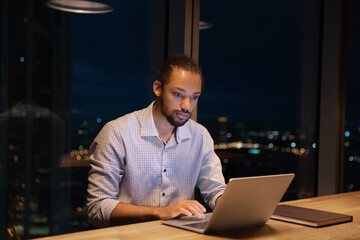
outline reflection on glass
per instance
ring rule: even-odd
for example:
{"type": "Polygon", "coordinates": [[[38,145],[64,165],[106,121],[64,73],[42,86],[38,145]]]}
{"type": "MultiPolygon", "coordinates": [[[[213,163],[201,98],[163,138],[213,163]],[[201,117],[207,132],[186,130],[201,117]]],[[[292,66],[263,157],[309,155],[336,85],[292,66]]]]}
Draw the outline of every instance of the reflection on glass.
{"type": "Polygon", "coordinates": [[[0,132],[1,136],[6,137],[7,153],[7,177],[6,181],[8,185],[6,197],[7,221],[7,231],[10,237],[16,238],[26,236],[42,236],[50,234],[50,222],[62,224],[55,219],[61,219],[61,212],[53,210],[64,207],[67,203],[63,193],[60,193],[60,181],[57,169],[59,165],[64,144],[64,123],[60,117],[48,109],[44,108],[32,103],[19,102],[8,111],[0,114],[0,132]]]}
{"type": "Polygon", "coordinates": [[[145,1],[139,2],[111,0],[106,2],[116,10],[107,14],[78,14],[56,11],[45,6],[42,1],[32,1],[28,4],[18,4],[13,1],[4,1],[0,7],[7,6],[9,14],[1,15],[0,23],[1,27],[0,38],[1,49],[7,49],[8,56],[1,51],[1,62],[6,78],[0,78],[0,186],[0,224],[5,227],[0,229],[0,239],[29,239],[90,229],[86,214],[86,206],[89,147],[94,138],[105,123],[136,109],[140,109],[148,105],[152,99],[151,85],[156,74],[155,69],[162,63],[164,56],[165,1],[145,1]],[[12,29],[7,32],[3,29],[12,29]]]}

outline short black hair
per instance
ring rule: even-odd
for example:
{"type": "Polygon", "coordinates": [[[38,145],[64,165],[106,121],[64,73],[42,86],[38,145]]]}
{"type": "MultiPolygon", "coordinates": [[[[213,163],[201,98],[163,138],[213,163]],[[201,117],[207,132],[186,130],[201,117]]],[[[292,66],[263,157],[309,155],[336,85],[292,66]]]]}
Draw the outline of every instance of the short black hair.
{"type": "Polygon", "coordinates": [[[201,83],[203,86],[203,79],[202,72],[200,67],[193,59],[188,56],[184,54],[178,54],[168,58],[163,65],[163,66],[158,69],[158,75],[157,79],[160,83],[163,88],[168,82],[170,78],[173,69],[176,68],[182,69],[192,73],[199,74],[201,78],[201,83]]]}

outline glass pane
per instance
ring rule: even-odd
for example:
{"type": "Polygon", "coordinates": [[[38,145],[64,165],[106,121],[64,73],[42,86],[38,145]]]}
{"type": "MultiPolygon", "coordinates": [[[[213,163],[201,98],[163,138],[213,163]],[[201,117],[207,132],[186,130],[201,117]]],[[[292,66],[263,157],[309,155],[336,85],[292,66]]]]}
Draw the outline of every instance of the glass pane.
{"type": "Polygon", "coordinates": [[[63,12],[46,7],[43,1],[29,1],[25,3],[16,1],[2,1],[1,6],[5,14],[1,16],[1,50],[7,50],[1,52],[1,78],[0,131],[0,204],[0,224],[7,227],[0,230],[0,239],[27,239],[89,229],[85,210],[88,170],[88,148],[98,132],[107,121],[114,119],[134,110],[146,107],[153,99],[151,87],[156,75],[156,69],[162,62],[164,57],[165,25],[165,1],[124,1],[114,0],[106,1],[115,11],[105,14],[79,14],[63,12]]]}
{"type": "Polygon", "coordinates": [[[207,127],[215,142],[216,151],[222,161],[225,178],[284,173],[294,172],[296,176],[284,199],[294,199],[314,196],[316,191],[315,185],[316,177],[316,144],[317,92],[318,78],[320,1],[286,1],[270,0],[242,1],[228,0],[219,4],[216,0],[201,1],[201,12],[200,17],[203,28],[200,32],[199,62],[203,70],[205,84],[198,108],[198,121],[207,127]]]}
{"type": "Polygon", "coordinates": [[[355,191],[360,190],[360,179],[359,175],[360,169],[360,110],[358,105],[360,101],[360,96],[358,92],[360,88],[360,71],[359,67],[360,61],[360,36],[359,32],[360,24],[360,17],[358,13],[360,9],[360,1],[349,0],[348,39],[348,47],[347,52],[348,56],[347,63],[347,85],[346,114],[345,137],[344,176],[344,191],[355,191]]]}

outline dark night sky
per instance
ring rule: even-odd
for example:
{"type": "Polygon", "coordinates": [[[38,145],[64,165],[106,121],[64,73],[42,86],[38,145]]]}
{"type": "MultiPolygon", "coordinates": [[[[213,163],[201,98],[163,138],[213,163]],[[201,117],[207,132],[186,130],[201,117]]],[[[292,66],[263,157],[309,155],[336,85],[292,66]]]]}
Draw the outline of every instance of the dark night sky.
{"type": "Polygon", "coordinates": [[[257,5],[250,1],[236,1],[230,6],[224,4],[220,5],[215,1],[202,2],[201,19],[212,24],[213,28],[201,31],[200,38],[200,63],[203,69],[206,82],[206,87],[202,102],[205,106],[200,106],[199,117],[219,113],[247,124],[256,124],[265,126],[269,123],[274,126],[278,126],[285,121],[297,122],[301,93],[301,71],[302,57],[301,52],[303,43],[302,35],[304,26],[301,8],[295,3],[285,3],[274,5],[268,1],[257,1],[257,5]]]}
{"type": "Polygon", "coordinates": [[[347,107],[346,118],[349,123],[354,122],[360,127],[360,110],[359,106],[360,100],[360,93],[359,95],[360,83],[359,79],[360,77],[360,70],[359,66],[360,60],[360,30],[360,17],[359,13],[360,5],[360,1],[351,0],[349,7],[350,11],[349,12],[348,47],[347,55],[348,55],[347,81],[347,97],[346,101],[347,107]]]}
{"type": "Polygon", "coordinates": [[[73,16],[74,27],[73,32],[73,107],[83,115],[93,118],[100,116],[108,120],[115,118],[126,113],[146,106],[150,100],[152,95],[147,83],[153,80],[153,74],[149,70],[148,64],[150,57],[150,50],[149,50],[151,35],[150,22],[148,19],[152,17],[152,12],[148,11],[153,1],[142,1],[141,3],[129,1],[125,4],[120,1],[107,1],[115,10],[107,14],[85,15],[77,14],[73,16]]]}

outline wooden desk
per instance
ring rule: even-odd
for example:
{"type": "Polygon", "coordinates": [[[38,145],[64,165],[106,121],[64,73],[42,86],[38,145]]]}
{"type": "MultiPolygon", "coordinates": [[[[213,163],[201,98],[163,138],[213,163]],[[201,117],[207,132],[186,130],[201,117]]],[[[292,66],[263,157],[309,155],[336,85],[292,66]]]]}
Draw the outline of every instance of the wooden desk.
{"type": "Polygon", "coordinates": [[[255,239],[278,240],[286,240],[299,239],[303,240],[322,239],[320,240],[328,239],[337,240],[341,239],[352,240],[360,240],[360,191],[340,194],[285,202],[284,203],[293,205],[348,214],[353,216],[353,222],[335,225],[322,228],[315,228],[289,223],[274,220],[270,220],[263,226],[255,228],[250,228],[212,235],[204,235],[168,226],[162,225],[160,221],[155,221],[101,229],[87,231],[42,238],[42,240],[82,240],[121,239],[138,239],[142,240],[147,239],[218,239],[255,239]]]}

